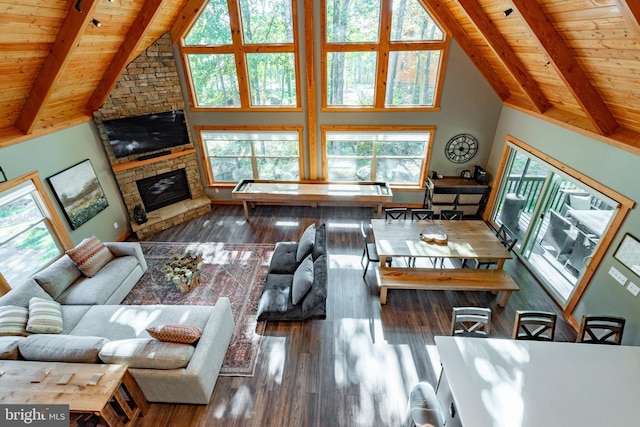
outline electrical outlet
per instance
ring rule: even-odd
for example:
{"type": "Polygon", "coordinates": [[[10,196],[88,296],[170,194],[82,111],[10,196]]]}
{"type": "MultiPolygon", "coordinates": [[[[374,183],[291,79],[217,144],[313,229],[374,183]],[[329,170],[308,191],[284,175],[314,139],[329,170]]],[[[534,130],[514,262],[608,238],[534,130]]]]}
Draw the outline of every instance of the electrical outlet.
{"type": "Polygon", "coordinates": [[[627,281],[627,277],[625,276],[618,270],[614,267],[610,267],[609,273],[620,285],[624,286],[627,281]]]}
{"type": "Polygon", "coordinates": [[[114,222],[113,227],[114,225],[114,229],[118,229],[119,226],[117,222],[114,222]]]}
{"type": "Polygon", "coordinates": [[[639,287],[632,282],[631,281],[627,287],[627,290],[635,296],[639,296],[638,295],[640,292],[640,287],[639,287]]]}

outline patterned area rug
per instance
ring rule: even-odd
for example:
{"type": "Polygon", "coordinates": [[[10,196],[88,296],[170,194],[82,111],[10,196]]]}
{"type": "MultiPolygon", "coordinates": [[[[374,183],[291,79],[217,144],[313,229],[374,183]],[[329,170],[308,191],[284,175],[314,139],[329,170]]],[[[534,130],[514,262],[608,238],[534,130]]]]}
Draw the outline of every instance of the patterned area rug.
{"type": "Polygon", "coordinates": [[[220,375],[225,376],[253,376],[260,347],[261,339],[267,322],[256,322],[257,309],[274,246],[265,244],[201,243],[140,242],[149,268],[122,303],[132,305],[161,304],[184,305],[214,305],[219,297],[229,297],[235,324],[235,332],[226,354],[220,375]],[[201,273],[199,286],[186,293],[181,293],[173,283],[169,282],[161,271],[163,265],[172,259],[172,255],[177,253],[183,255],[189,250],[196,252],[202,252],[204,256],[204,265],[201,273]]]}

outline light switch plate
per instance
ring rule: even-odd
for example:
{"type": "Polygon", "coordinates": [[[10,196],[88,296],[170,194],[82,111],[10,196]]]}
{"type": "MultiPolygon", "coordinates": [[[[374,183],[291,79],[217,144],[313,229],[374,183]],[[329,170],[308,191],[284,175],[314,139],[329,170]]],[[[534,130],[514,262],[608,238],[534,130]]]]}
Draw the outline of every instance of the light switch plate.
{"type": "Polygon", "coordinates": [[[627,277],[622,274],[619,270],[618,271],[614,266],[610,267],[609,273],[619,284],[624,286],[627,281],[627,277]]]}
{"type": "Polygon", "coordinates": [[[639,287],[635,284],[633,282],[629,282],[629,285],[627,286],[627,290],[635,296],[639,296],[638,295],[640,292],[640,287],[639,287]]]}

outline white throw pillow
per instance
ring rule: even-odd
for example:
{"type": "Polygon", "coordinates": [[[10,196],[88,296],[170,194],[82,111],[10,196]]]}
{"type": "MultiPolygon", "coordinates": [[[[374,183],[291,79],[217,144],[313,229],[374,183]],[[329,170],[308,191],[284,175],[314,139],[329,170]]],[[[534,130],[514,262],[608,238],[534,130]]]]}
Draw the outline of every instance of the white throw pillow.
{"type": "Polygon", "coordinates": [[[63,328],[63,322],[60,304],[58,302],[41,299],[42,298],[32,297],[29,303],[29,316],[26,328],[27,331],[31,333],[50,334],[58,334],[62,332],[63,328]]]}
{"type": "Polygon", "coordinates": [[[312,256],[308,255],[298,267],[294,273],[292,285],[292,302],[294,305],[298,304],[311,288],[314,276],[314,268],[312,256]]]}
{"type": "Polygon", "coordinates": [[[299,241],[296,254],[296,262],[301,262],[305,257],[311,253],[313,246],[315,242],[315,237],[316,231],[315,222],[305,229],[299,241]]]}
{"type": "Polygon", "coordinates": [[[0,307],[0,336],[21,336],[28,335],[26,329],[28,318],[28,308],[10,305],[0,307]]]}

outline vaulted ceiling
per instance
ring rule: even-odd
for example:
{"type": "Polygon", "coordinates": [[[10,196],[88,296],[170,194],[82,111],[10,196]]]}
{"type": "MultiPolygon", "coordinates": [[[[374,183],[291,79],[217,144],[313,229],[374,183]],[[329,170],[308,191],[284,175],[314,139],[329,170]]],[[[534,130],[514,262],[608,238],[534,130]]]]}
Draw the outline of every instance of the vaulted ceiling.
{"type": "MultiPolygon", "coordinates": [[[[636,154],[640,154],[640,2],[627,0],[420,0],[430,12],[452,35],[505,104],[567,127],[636,154]]],[[[168,30],[175,39],[202,8],[207,0],[24,0],[18,1],[0,0],[0,148],[39,135],[87,121],[106,99],[127,64],[168,30]],[[91,23],[94,18],[102,23],[99,27],[91,23]]],[[[310,10],[314,0],[305,0],[305,9],[310,10]]]]}

